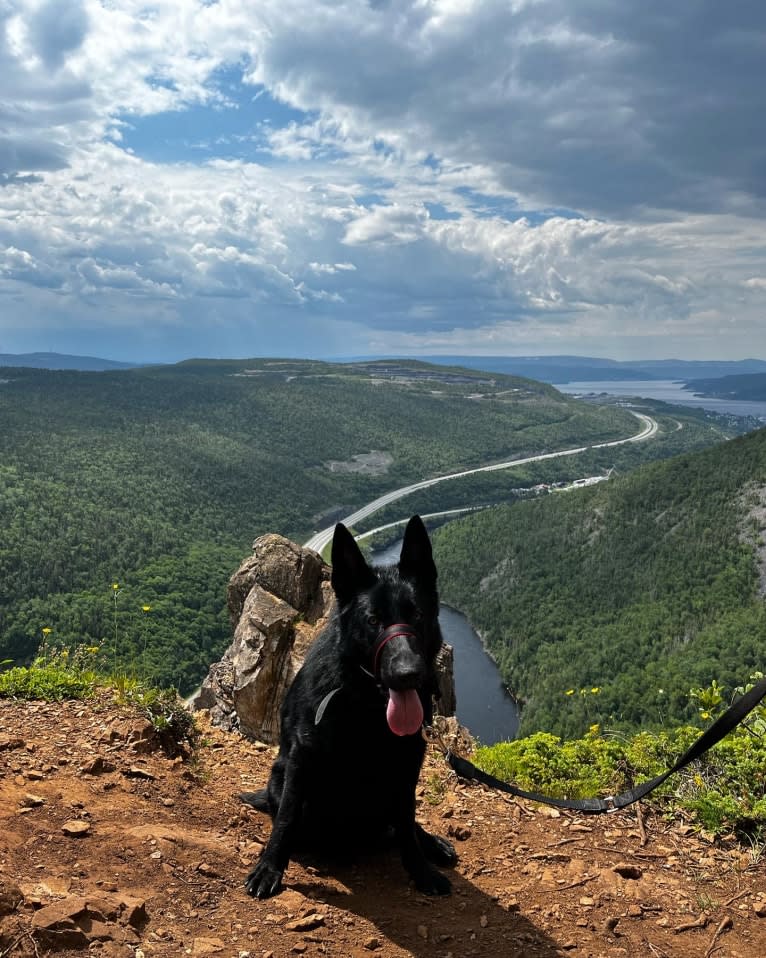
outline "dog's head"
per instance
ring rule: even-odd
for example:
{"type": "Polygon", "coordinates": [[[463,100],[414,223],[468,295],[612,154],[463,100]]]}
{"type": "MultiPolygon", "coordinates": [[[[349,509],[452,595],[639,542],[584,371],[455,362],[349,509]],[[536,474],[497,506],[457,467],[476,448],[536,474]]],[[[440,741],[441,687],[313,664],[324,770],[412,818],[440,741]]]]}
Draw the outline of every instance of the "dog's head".
{"type": "Polygon", "coordinates": [[[419,729],[423,720],[422,699],[429,703],[434,676],[434,660],[442,642],[438,622],[437,574],[427,533],[420,517],[414,515],[406,527],[398,565],[379,568],[369,566],[352,536],[341,523],[336,526],[332,548],[332,585],[336,595],[346,644],[344,653],[376,678],[389,692],[388,715],[389,726],[397,734],[411,734],[419,729]]]}

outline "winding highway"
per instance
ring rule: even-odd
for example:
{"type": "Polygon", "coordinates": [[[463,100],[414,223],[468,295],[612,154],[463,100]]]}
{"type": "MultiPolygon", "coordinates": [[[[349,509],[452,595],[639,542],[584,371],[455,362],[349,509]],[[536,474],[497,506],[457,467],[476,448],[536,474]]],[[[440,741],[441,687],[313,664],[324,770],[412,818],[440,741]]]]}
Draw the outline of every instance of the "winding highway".
{"type": "MultiPolygon", "coordinates": [[[[639,442],[652,438],[657,434],[659,427],[657,422],[647,415],[630,410],[631,414],[635,416],[642,424],[639,432],[627,438],[598,444],[531,456],[484,466],[423,480],[392,491],[376,499],[349,515],[339,520],[345,525],[351,527],[388,505],[415,492],[429,487],[441,482],[457,479],[477,473],[502,470],[534,462],[578,454],[591,449],[609,448],[632,442],[639,442]]],[[[335,526],[334,524],[318,532],[305,543],[304,547],[321,553],[332,538],[335,526]]]]}

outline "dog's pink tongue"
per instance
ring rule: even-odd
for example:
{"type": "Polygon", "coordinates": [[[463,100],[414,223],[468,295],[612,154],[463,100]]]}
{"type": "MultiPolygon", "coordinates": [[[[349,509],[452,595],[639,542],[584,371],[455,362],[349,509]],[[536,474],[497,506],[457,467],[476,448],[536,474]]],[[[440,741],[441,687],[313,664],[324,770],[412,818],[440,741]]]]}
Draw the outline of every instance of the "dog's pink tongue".
{"type": "Polygon", "coordinates": [[[416,690],[410,690],[399,692],[389,689],[389,699],[387,707],[387,721],[390,728],[396,735],[402,736],[417,733],[422,724],[424,716],[422,705],[416,690]]]}

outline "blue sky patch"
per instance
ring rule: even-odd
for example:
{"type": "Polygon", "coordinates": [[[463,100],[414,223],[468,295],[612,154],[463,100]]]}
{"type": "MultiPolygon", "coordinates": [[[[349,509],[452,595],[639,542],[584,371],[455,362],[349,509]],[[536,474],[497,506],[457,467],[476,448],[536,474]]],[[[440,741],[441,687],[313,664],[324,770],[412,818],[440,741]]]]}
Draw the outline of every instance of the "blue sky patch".
{"type": "Polygon", "coordinates": [[[431,219],[436,220],[453,220],[461,218],[461,213],[448,210],[442,203],[437,203],[425,202],[424,204],[428,212],[431,219]]]}
{"type": "Polygon", "coordinates": [[[310,115],[290,107],[273,98],[263,87],[243,85],[241,68],[228,68],[215,74],[214,85],[226,98],[226,103],[196,104],[187,108],[139,117],[123,114],[117,118],[123,123],[121,145],[138,156],[151,162],[168,163],[183,162],[200,163],[214,158],[251,160],[257,158],[259,163],[268,163],[272,158],[264,147],[266,133],[294,122],[300,123],[311,119],[310,115]]]}
{"type": "Polygon", "coordinates": [[[521,209],[513,198],[499,196],[495,196],[479,192],[467,187],[457,187],[454,192],[464,197],[467,201],[473,214],[480,218],[492,218],[497,217],[510,221],[514,221],[524,218],[532,225],[538,225],[550,219],[557,217],[568,219],[583,219],[582,213],[561,206],[534,210],[521,209]]]}

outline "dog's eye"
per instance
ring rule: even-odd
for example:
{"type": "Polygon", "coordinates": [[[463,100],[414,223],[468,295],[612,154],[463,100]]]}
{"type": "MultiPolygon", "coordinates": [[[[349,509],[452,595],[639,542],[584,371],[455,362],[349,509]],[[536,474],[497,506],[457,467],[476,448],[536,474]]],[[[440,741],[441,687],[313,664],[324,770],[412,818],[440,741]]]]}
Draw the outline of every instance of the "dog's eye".
{"type": "Polygon", "coordinates": [[[367,616],[367,621],[369,625],[373,627],[377,627],[380,623],[380,619],[375,614],[371,614],[367,616]]]}

